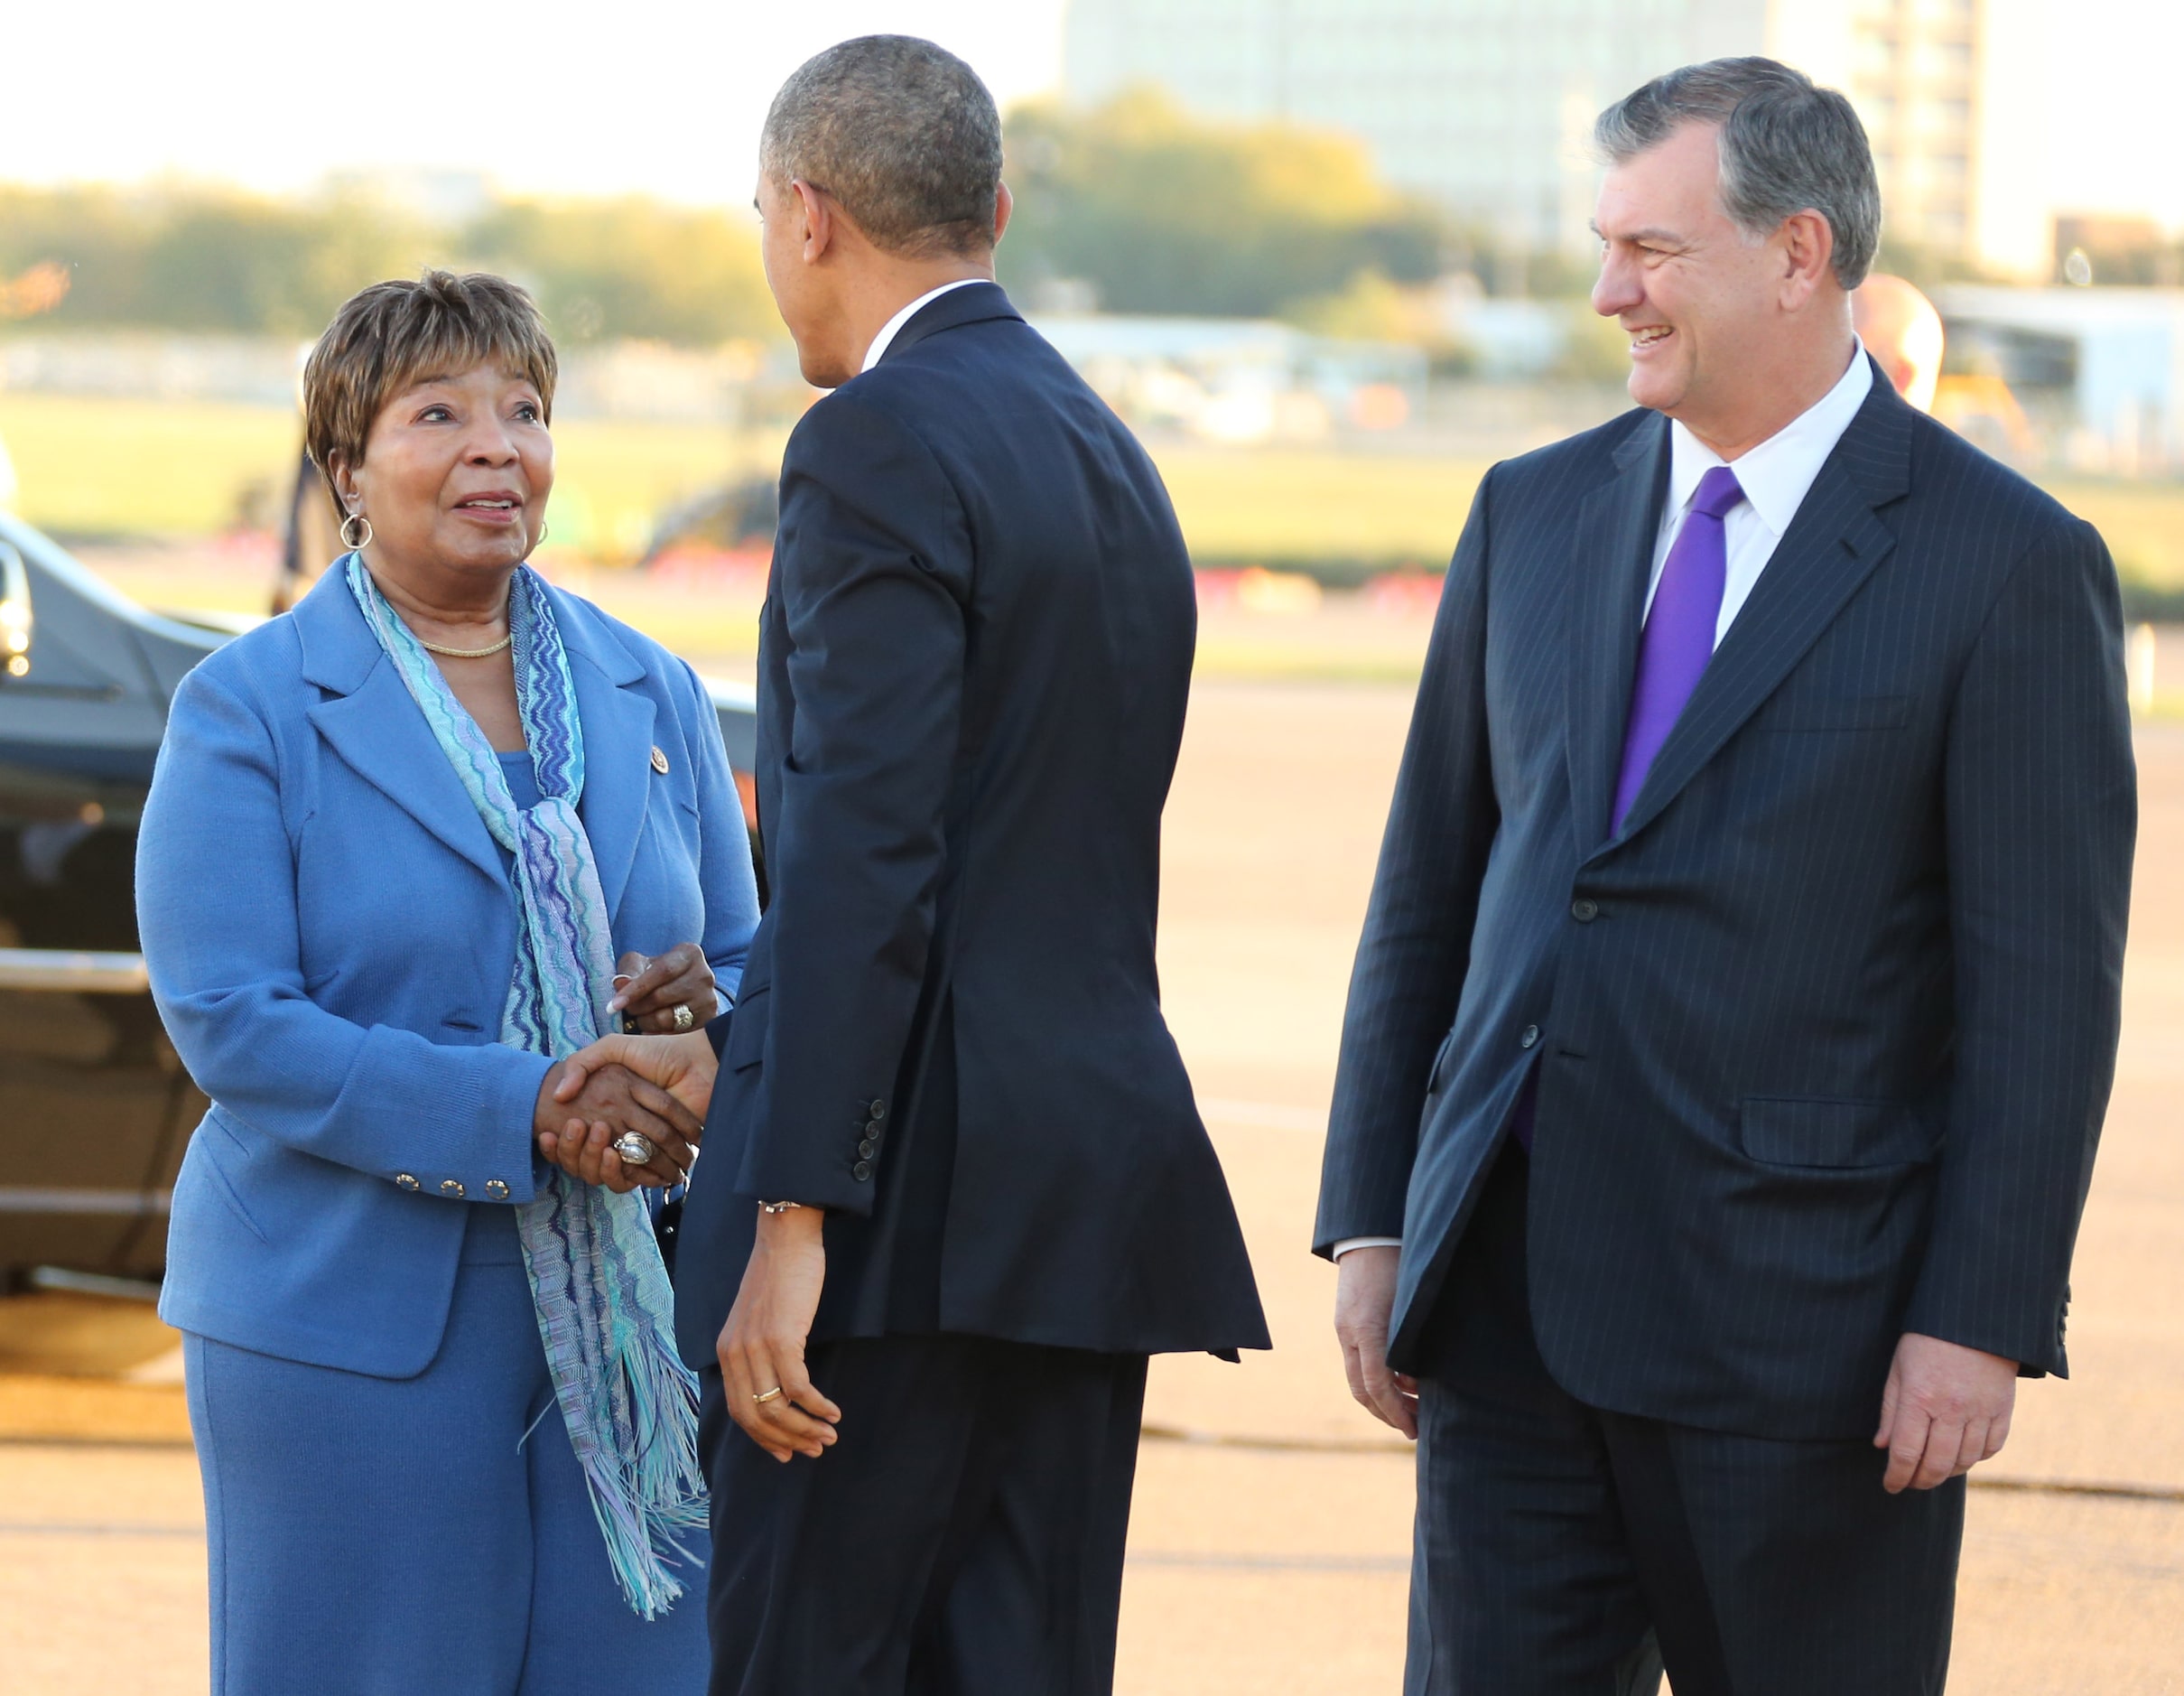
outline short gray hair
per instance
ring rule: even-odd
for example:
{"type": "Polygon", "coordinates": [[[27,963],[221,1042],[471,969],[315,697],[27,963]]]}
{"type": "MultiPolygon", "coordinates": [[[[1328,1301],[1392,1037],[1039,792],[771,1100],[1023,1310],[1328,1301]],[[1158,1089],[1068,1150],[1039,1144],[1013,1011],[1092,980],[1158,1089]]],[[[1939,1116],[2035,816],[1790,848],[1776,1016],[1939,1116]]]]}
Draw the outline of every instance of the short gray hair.
{"type": "Polygon", "coordinates": [[[991,96],[969,64],[928,41],[904,35],[869,35],[839,43],[813,57],[790,76],[772,103],[762,134],[759,163],[767,178],[783,184],[800,179],[831,195],[875,244],[887,250],[922,256],[943,252],[976,253],[990,248],[1002,167],[1001,120],[991,96]]]}
{"type": "Polygon", "coordinates": [[[1878,247],[1882,212],[1876,173],[1867,136],[1848,98],[1779,62],[1761,57],[1742,57],[1683,67],[1653,79],[1599,115],[1594,141],[1608,162],[1621,163],[1651,148],[1688,122],[1719,125],[1719,191],[1724,210],[1750,238],[1762,238],[1800,210],[1817,210],[1833,232],[1833,271],[1845,290],[1854,289],[1865,278],[1878,247]]]}

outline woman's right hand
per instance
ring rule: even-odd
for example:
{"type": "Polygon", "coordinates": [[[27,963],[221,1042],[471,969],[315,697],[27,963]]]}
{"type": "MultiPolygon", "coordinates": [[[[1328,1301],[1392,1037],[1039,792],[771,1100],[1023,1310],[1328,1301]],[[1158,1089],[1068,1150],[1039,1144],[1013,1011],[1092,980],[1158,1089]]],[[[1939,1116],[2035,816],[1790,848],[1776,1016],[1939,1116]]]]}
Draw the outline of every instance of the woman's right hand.
{"type": "Polygon", "coordinates": [[[541,1153],[582,1181],[624,1194],[644,1185],[671,1186],[682,1182],[694,1159],[703,1123],[671,1094],[618,1064],[586,1069],[576,1093],[566,1101],[556,1098],[570,1072],[567,1062],[556,1062],[543,1081],[534,1113],[534,1132],[541,1153]],[[629,1131],[644,1135],[655,1147],[654,1160],[642,1166],[627,1164],[610,1145],[629,1131]]]}

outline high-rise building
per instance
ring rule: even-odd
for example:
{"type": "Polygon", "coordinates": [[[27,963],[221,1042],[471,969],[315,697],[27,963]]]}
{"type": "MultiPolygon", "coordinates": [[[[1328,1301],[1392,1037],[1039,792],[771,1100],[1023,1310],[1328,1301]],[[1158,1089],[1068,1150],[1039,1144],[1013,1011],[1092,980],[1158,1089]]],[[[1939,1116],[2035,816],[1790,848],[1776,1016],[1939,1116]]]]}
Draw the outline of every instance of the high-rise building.
{"type": "Polygon", "coordinates": [[[1365,139],[1391,182],[1430,195],[1501,240],[1524,247],[1582,248],[1597,181],[1588,139],[1596,112],[1649,78],[1677,64],[1744,52],[1781,58],[1853,97],[1873,140],[1890,233],[1906,241],[2011,272],[2043,272],[2050,251],[2040,157],[2040,0],[1070,0],[1064,35],[1064,84],[1072,98],[1095,102],[1137,83],[1157,83],[1206,115],[1283,119],[1346,130],[1365,139]]]}

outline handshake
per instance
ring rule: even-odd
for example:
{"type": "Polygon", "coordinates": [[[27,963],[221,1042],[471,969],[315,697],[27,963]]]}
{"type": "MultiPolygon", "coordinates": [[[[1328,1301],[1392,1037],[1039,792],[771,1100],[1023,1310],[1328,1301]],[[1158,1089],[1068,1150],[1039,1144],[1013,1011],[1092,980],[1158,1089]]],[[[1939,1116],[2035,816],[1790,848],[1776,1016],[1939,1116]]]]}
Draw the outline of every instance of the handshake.
{"type": "Polygon", "coordinates": [[[672,1186],[684,1181],[696,1158],[718,1064],[703,1030],[679,1036],[609,1035],[554,1065],[541,1086],[534,1117],[534,1135],[543,1156],[585,1182],[624,1193],[643,1186],[672,1186]]]}

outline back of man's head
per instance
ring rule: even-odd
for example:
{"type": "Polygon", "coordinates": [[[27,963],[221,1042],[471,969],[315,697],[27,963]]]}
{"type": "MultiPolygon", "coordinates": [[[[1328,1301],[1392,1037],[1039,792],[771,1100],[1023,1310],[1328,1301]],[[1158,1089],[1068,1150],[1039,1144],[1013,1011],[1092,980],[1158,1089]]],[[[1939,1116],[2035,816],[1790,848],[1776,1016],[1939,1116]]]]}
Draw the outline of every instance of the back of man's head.
{"type": "Polygon", "coordinates": [[[1945,328],[1938,312],[1924,294],[1908,281],[1889,275],[1871,274],[1853,296],[1854,324],[1868,351],[1879,361],[1900,393],[1919,411],[1931,411],[1945,349],[1945,328]]]}
{"type": "Polygon", "coordinates": [[[841,42],[814,56],[790,76],[775,98],[761,135],[760,170],[779,184],[801,181],[829,194],[875,247],[912,258],[983,254],[991,249],[1002,165],[1001,120],[990,94],[967,63],[928,41],[903,35],[870,35],[841,42]]]}

